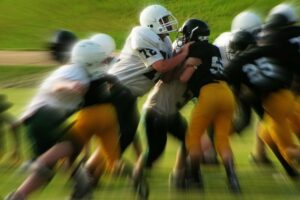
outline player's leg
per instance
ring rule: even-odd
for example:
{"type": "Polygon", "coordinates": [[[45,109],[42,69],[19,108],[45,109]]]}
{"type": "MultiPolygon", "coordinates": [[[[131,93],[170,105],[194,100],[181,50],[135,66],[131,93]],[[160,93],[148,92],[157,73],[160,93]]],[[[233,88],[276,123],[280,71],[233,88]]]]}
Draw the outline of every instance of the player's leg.
{"type": "MultiPolygon", "coordinates": [[[[139,185],[142,186],[146,186],[146,183],[144,179],[143,173],[145,167],[151,168],[153,163],[159,158],[165,148],[166,143],[167,139],[167,122],[165,117],[155,111],[156,110],[149,109],[145,113],[145,130],[147,138],[147,146],[145,151],[140,157],[136,163],[134,167],[132,178],[133,178],[134,187],[138,190],[139,185]]],[[[147,188],[145,187],[145,196],[148,196],[147,188]]]]}
{"type": "Polygon", "coordinates": [[[169,125],[168,123],[169,132],[178,139],[180,143],[179,147],[177,151],[176,158],[172,171],[170,175],[170,182],[171,186],[175,186],[175,188],[177,188],[181,189],[186,187],[186,168],[187,152],[185,142],[185,137],[187,129],[187,122],[185,118],[178,112],[171,118],[169,118],[169,125]]]}
{"type": "Polygon", "coordinates": [[[51,108],[46,106],[39,109],[32,117],[28,118],[25,122],[26,129],[26,133],[31,144],[33,153],[33,157],[37,157],[42,154],[53,146],[58,141],[64,137],[66,125],[63,124],[69,116],[57,109],[51,108]]]}
{"type": "Polygon", "coordinates": [[[261,122],[260,125],[260,130],[259,135],[260,139],[266,143],[270,148],[277,158],[281,164],[284,168],[287,173],[290,177],[295,178],[299,177],[299,174],[296,168],[293,167],[284,157],[280,151],[277,145],[272,138],[270,134],[264,124],[264,123],[261,122]]]}
{"type": "MultiPolygon", "coordinates": [[[[64,133],[63,129],[60,126],[64,121],[66,117],[60,111],[47,107],[43,107],[36,112],[31,118],[26,121],[26,125],[28,129],[27,132],[28,135],[31,140],[35,157],[37,157],[45,153],[46,156],[48,153],[52,155],[52,151],[49,150],[52,146],[63,137],[64,133]]],[[[20,194],[25,198],[31,193],[49,181],[53,175],[52,170],[53,164],[54,162],[45,163],[36,161],[33,165],[32,173],[18,188],[16,193],[20,194]]],[[[56,158],[56,154],[55,157],[50,159],[53,162],[56,158]]]]}
{"type": "Polygon", "coordinates": [[[239,99],[235,102],[237,103],[237,107],[234,118],[233,123],[233,129],[236,133],[241,134],[244,129],[248,127],[251,121],[251,107],[249,104],[248,99],[246,100],[244,99],[248,97],[243,96],[239,96],[239,99]]]}
{"type": "MultiPolygon", "coordinates": [[[[100,104],[98,105],[90,106],[80,111],[76,119],[76,123],[71,127],[70,132],[78,143],[84,141],[85,143],[90,140],[93,134],[100,132],[104,132],[107,128],[107,126],[110,126],[112,122],[109,120],[114,120],[115,129],[117,126],[117,120],[116,115],[114,111],[114,107],[110,104],[100,104]],[[114,112],[108,112],[108,110],[112,111],[114,112]]],[[[103,157],[98,148],[87,163],[91,169],[87,168],[82,162],[76,169],[72,177],[75,183],[73,191],[71,195],[71,199],[84,198],[91,195],[93,186],[97,182],[97,178],[94,178],[93,175],[98,176],[101,167],[98,168],[97,164],[102,164],[99,162],[103,157]]],[[[119,132],[116,130],[117,134],[119,132]]]]}
{"type": "Polygon", "coordinates": [[[201,139],[202,135],[206,133],[205,132],[207,128],[211,123],[214,115],[215,106],[212,102],[212,83],[201,88],[197,104],[194,107],[191,114],[190,121],[188,129],[188,132],[186,136],[186,143],[188,151],[189,157],[188,168],[188,176],[190,177],[188,182],[191,182],[191,185],[194,185],[200,189],[204,188],[203,187],[203,183],[200,168],[200,161],[202,158],[202,154],[201,139]]]}
{"type": "Polygon", "coordinates": [[[107,104],[100,107],[101,111],[99,113],[97,118],[98,124],[96,131],[94,134],[99,141],[99,146],[85,165],[88,171],[92,176],[96,184],[106,168],[107,169],[112,172],[114,169],[115,165],[120,159],[120,155],[119,132],[119,127],[116,113],[114,108],[111,104],[107,104]]]}
{"type": "Polygon", "coordinates": [[[241,191],[238,179],[235,171],[234,162],[234,158],[233,153],[231,149],[229,141],[229,137],[231,132],[231,124],[230,115],[227,114],[229,113],[219,113],[217,117],[216,115],[215,122],[215,131],[216,137],[215,141],[217,150],[222,160],[222,162],[225,168],[228,180],[229,186],[229,187],[232,191],[233,192],[237,193],[241,192],[241,191]]]}
{"type": "Polygon", "coordinates": [[[269,115],[266,115],[267,125],[268,131],[270,132],[271,136],[275,142],[285,158],[290,162],[295,162],[293,161],[300,162],[300,149],[293,140],[292,132],[290,126],[290,118],[292,115],[294,107],[294,97],[292,93],[288,90],[280,90],[269,95],[264,101],[264,107],[269,115]]]}
{"type": "Polygon", "coordinates": [[[292,116],[290,118],[290,123],[293,131],[296,135],[299,140],[300,138],[300,96],[297,92],[297,95],[295,97],[295,105],[292,116]]]}
{"type": "MultiPolygon", "coordinates": [[[[271,160],[268,157],[266,151],[265,145],[263,141],[259,136],[260,128],[261,128],[259,124],[256,125],[255,133],[255,137],[253,149],[251,154],[250,155],[250,160],[251,158],[254,162],[254,163],[267,165],[271,166],[272,164],[271,160]]],[[[260,99],[256,96],[251,96],[250,100],[251,106],[252,107],[259,118],[259,120],[262,120],[264,113],[264,109],[262,105],[261,99],[260,99]]]]}
{"type": "Polygon", "coordinates": [[[160,156],[163,152],[165,148],[167,140],[167,124],[168,126],[167,118],[153,110],[149,109],[148,109],[145,114],[145,127],[147,139],[147,148],[145,156],[145,163],[146,167],[151,167],[153,164],[160,156]]]}
{"type": "Polygon", "coordinates": [[[217,91],[219,96],[216,98],[219,99],[218,104],[219,108],[214,118],[214,127],[216,136],[215,137],[215,142],[217,150],[221,158],[226,171],[227,176],[230,188],[232,192],[236,193],[240,193],[241,191],[238,179],[235,172],[234,162],[234,158],[232,150],[230,144],[229,138],[232,132],[232,120],[234,115],[235,107],[235,102],[234,97],[229,87],[224,84],[220,84],[217,91]]]}
{"type": "MultiPolygon", "coordinates": [[[[112,92],[115,93],[114,97],[112,101],[115,108],[117,112],[120,129],[120,140],[121,152],[122,154],[133,141],[135,137],[139,121],[139,112],[137,106],[137,98],[131,94],[131,92],[126,88],[122,88],[117,90],[119,91],[115,92],[113,88],[112,92]]],[[[139,150],[135,151],[139,153],[139,150]]],[[[139,157],[139,155],[136,156],[139,157]]]]}
{"type": "Polygon", "coordinates": [[[206,134],[204,134],[201,138],[201,143],[203,155],[203,159],[200,161],[203,162],[205,164],[219,164],[219,161],[218,161],[216,149],[214,141],[215,137],[214,129],[213,126],[210,125],[208,129],[207,130],[206,134]]]}
{"type": "Polygon", "coordinates": [[[256,129],[255,134],[254,146],[251,154],[250,155],[250,159],[256,164],[260,164],[267,165],[271,166],[272,164],[271,160],[267,157],[266,149],[264,141],[263,141],[259,135],[259,132],[264,131],[260,129],[265,129],[261,126],[263,125],[259,122],[257,122],[257,124],[255,128],[256,129]]]}
{"type": "Polygon", "coordinates": [[[68,142],[62,142],[55,145],[46,152],[39,157],[37,159],[33,164],[31,168],[33,168],[33,174],[28,177],[24,182],[17,190],[17,192],[23,194],[21,195],[26,196],[36,190],[43,185],[49,181],[54,174],[54,172],[52,172],[52,169],[55,164],[59,159],[64,158],[70,156],[73,152],[73,145],[68,142]]]}

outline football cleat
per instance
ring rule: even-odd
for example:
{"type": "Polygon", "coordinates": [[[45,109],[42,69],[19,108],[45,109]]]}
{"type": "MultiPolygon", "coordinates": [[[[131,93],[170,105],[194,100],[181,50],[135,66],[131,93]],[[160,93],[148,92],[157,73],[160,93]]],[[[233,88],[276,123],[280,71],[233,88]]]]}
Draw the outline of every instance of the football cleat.
{"type": "Polygon", "coordinates": [[[69,199],[70,200],[91,200],[92,198],[92,194],[94,187],[93,188],[94,184],[93,180],[88,174],[88,173],[84,167],[80,166],[76,171],[73,176],[72,178],[73,178],[75,183],[73,187],[73,191],[69,199]]]}
{"type": "Polygon", "coordinates": [[[184,173],[183,174],[171,172],[169,176],[169,185],[171,188],[180,189],[186,189],[187,185],[187,184],[186,180],[187,181],[186,177],[184,173]]]}
{"type": "Polygon", "coordinates": [[[145,178],[142,176],[134,176],[133,174],[132,178],[134,191],[137,193],[140,200],[147,200],[149,196],[149,185],[145,178]]]}

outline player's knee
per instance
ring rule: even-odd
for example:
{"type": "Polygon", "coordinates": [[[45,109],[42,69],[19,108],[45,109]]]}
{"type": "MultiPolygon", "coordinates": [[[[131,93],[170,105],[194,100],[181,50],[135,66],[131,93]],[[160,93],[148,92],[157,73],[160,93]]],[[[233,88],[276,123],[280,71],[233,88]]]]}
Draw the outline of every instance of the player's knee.
{"type": "Polygon", "coordinates": [[[153,162],[157,160],[160,157],[164,150],[165,149],[164,146],[158,146],[157,148],[153,149],[149,149],[147,157],[147,166],[151,166],[153,162]]]}
{"type": "Polygon", "coordinates": [[[39,163],[40,162],[34,162],[30,167],[30,171],[36,174],[41,177],[42,177],[46,180],[49,181],[53,178],[54,174],[54,173],[53,169],[49,167],[39,163]]]}

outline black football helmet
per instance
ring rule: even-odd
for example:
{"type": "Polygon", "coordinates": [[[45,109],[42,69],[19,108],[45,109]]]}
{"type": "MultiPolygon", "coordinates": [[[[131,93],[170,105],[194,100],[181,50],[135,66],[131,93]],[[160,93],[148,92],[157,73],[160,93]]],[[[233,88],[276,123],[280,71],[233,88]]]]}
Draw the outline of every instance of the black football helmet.
{"type": "Polygon", "coordinates": [[[179,29],[179,33],[183,34],[182,35],[181,38],[179,38],[183,43],[184,44],[191,41],[200,41],[204,42],[205,40],[206,42],[208,41],[208,37],[210,34],[210,30],[208,25],[204,21],[197,19],[190,19],[186,21],[185,21],[181,28],[179,29]]]}
{"type": "Polygon", "coordinates": [[[244,30],[240,30],[240,31],[235,32],[232,37],[230,41],[229,42],[229,52],[232,57],[238,53],[245,50],[249,45],[253,45],[257,43],[256,42],[255,38],[253,34],[249,32],[244,30]]]}
{"type": "Polygon", "coordinates": [[[62,63],[64,63],[68,61],[70,57],[70,53],[73,46],[77,41],[78,40],[76,35],[70,31],[66,30],[58,30],[54,32],[54,34],[48,43],[48,47],[53,58],[54,59],[59,62],[62,63]]]}

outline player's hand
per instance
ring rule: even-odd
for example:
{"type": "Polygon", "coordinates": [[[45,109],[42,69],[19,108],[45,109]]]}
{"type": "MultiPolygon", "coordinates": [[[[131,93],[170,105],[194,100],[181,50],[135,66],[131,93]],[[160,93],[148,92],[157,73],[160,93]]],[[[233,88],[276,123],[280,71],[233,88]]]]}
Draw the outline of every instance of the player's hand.
{"type": "Polygon", "coordinates": [[[190,42],[189,42],[185,44],[184,45],[181,49],[180,52],[185,54],[188,55],[189,51],[189,49],[190,45],[194,43],[194,41],[190,42]]]}

